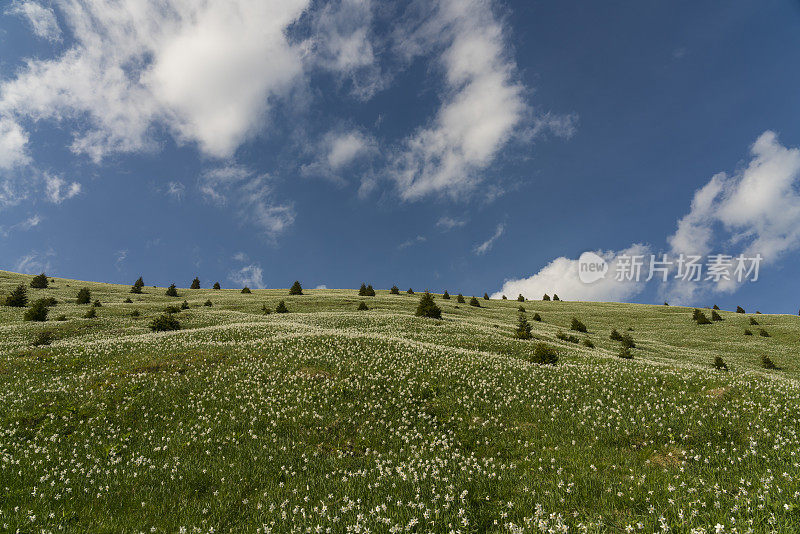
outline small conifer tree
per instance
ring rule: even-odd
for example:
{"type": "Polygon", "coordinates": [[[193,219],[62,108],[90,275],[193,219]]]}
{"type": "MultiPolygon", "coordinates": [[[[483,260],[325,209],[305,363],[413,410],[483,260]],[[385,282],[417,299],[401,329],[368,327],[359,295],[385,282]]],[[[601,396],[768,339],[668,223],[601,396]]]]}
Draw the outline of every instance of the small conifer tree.
{"type": "Polygon", "coordinates": [[[534,349],[533,355],[532,359],[533,363],[544,365],[555,365],[558,360],[558,352],[552,347],[543,343],[538,343],[534,349]]]}
{"type": "Polygon", "coordinates": [[[624,348],[628,348],[628,349],[637,347],[636,346],[635,341],[629,333],[626,333],[621,336],[620,340],[621,344],[624,348]]]}
{"type": "Polygon", "coordinates": [[[539,313],[534,313],[533,317],[532,318],[533,320],[538,322],[542,322],[542,319],[539,313]]]}
{"type": "Polygon", "coordinates": [[[484,293],[484,297],[483,295],[484,300],[490,300],[488,293],[484,293]]]}
{"type": "Polygon", "coordinates": [[[457,296],[457,299],[456,299],[458,303],[465,303],[465,300],[462,294],[460,292],[457,296]]]}
{"type": "Polygon", "coordinates": [[[698,309],[694,309],[693,314],[693,320],[699,325],[704,325],[711,324],[711,322],[703,312],[698,309]]]}
{"type": "Polygon", "coordinates": [[[275,312],[278,313],[288,313],[289,311],[284,301],[282,300],[281,300],[276,307],[275,312]]]}
{"type": "Polygon", "coordinates": [[[359,296],[366,296],[367,294],[367,288],[365,284],[365,283],[362,282],[362,283],[359,290],[359,296]]]}
{"type": "Polygon", "coordinates": [[[97,316],[96,308],[94,307],[90,307],[86,312],[83,317],[89,319],[96,318],[97,316]]]}
{"type": "Polygon", "coordinates": [[[49,281],[45,273],[41,273],[41,274],[34,276],[30,283],[30,288],[48,288],[49,281]]]}
{"type": "Polygon", "coordinates": [[[585,333],[586,331],[587,333],[587,328],[584,323],[583,323],[579,320],[577,318],[573,317],[571,323],[570,329],[576,331],[585,333]]]}
{"type": "Polygon", "coordinates": [[[168,288],[165,293],[166,296],[173,297],[178,297],[178,294],[177,289],[174,283],[168,287],[168,288]]]}
{"type": "Polygon", "coordinates": [[[752,336],[753,334],[751,330],[749,329],[745,329],[744,331],[744,335],[748,336],[752,336]]]}
{"type": "Polygon", "coordinates": [[[81,288],[77,294],[76,299],[76,304],[89,304],[91,301],[91,291],[87,288],[81,288]]]}
{"type": "Polygon", "coordinates": [[[47,302],[45,299],[39,299],[33,303],[33,305],[25,311],[23,318],[24,321],[33,321],[42,322],[47,320],[48,311],[47,302]]]}
{"type": "Polygon", "coordinates": [[[407,290],[407,294],[411,295],[415,294],[412,288],[410,288],[407,290]]]}
{"type": "Polygon", "coordinates": [[[557,294],[554,293],[553,298],[552,300],[555,301],[559,301],[560,299],[557,294]]]}
{"type": "Polygon", "coordinates": [[[478,299],[474,296],[472,296],[471,301],[470,299],[469,305],[475,307],[480,307],[480,303],[478,299]]]}
{"type": "Polygon", "coordinates": [[[366,292],[366,296],[374,297],[375,295],[375,291],[372,285],[370,284],[371,285],[367,285],[366,292]]]}
{"type": "Polygon", "coordinates": [[[186,310],[190,308],[188,301],[184,300],[181,306],[181,308],[182,310],[186,310]]]}
{"type": "Polygon", "coordinates": [[[399,288],[395,285],[394,284],[390,290],[390,294],[395,295],[399,295],[399,288]]]}
{"type": "Polygon", "coordinates": [[[777,367],[771,359],[766,355],[762,355],[761,360],[763,369],[767,369],[772,370],[777,369],[777,367]]]}
{"type": "Polygon", "coordinates": [[[722,321],[723,319],[720,315],[716,310],[712,310],[711,317],[712,321],[722,321]]]}
{"type": "Polygon", "coordinates": [[[612,329],[609,338],[614,341],[620,341],[622,340],[622,336],[616,329],[612,329]]]}
{"type": "Polygon", "coordinates": [[[212,307],[213,305],[212,301],[209,298],[204,304],[205,307],[212,307]]]}
{"type": "Polygon", "coordinates": [[[415,313],[416,316],[432,318],[437,319],[441,319],[441,310],[435,303],[432,295],[426,291],[421,298],[415,313]]]}
{"type": "Polygon", "coordinates": [[[290,296],[291,295],[301,295],[303,294],[301,285],[299,281],[295,281],[291,287],[289,291],[290,296]]]}
{"type": "Polygon", "coordinates": [[[447,290],[445,290],[442,296],[443,299],[445,300],[449,300],[451,298],[447,290]]]}
{"type": "Polygon", "coordinates": [[[131,287],[130,293],[135,294],[140,294],[142,293],[142,289],[144,286],[143,278],[140,276],[131,287]]]}
{"type": "Polygon", "coordinates": [[[242,294],[250,294],[252,293],[249,287],[248,286],[244,286],[241,291],[242,294]]]}
{"type": "Polygon", "coordinates": [[[28,302],[27,289],[24,284],[20,284],[6,297],[5,304],[6,306],[17,307],[23,307],[27,306],[28,302]]]}
{"type": "Polygon", "coordinates": [[[619,352],[618,351],[618,356],[623,359],[632,359],[634,358],[633,354],[630,349],[630,348],[623,346],[621,346],[619,352]]]}
{"type": "Polygon", "coordinates": [[[220,290],[221,288],[219,282],[215,282],[213,286],[213,290],[220,290]]]}
{"type": "Polygon", "coordinates": [[[358,311],[364,311],[369,310],[369,309],[365,302],[361,301],[358,306],[358,311]]]}
{"type": "Polygon", "coordinates": [[[524,312],[520,312],[518,315],[518,322],[517,329],[515,333],[515,337],[519,339],[531,339],[532,335],[531,332],[532,328],[524,312]]]}
{"type": "Polygon", "coordinates": [[[713,364],[714,368],[718,370],[727,371],[728,367],[724,360],[719,356],[716,356],[713,364]]]}
{"type": "Polygon", "coordinates": [[[752,325],[759,325],[759,323],[752,317],[750,317],[749,320],[749,324],[752,325]]]}
{"type": "Polygon", "coordinates": [[[586,347],[589,348],[595,348],[595,344],[588,338],[586,338],[583,342],[582,344],[586,347]]]}
{"type": "Polygon", "coordinates": [[[520,305],[518,308],[518,312],[522,312],[522,313],[526,312],[526,311],[525,307],[520,305]]]}
{"type": "Polygon", "coordinates": [[[200,281],[198,277],[195,277],[192,282],[190,286],[190,289],[200,289],[200,281]]]}
{"type": "Polygon", "coordinates": [[[712,308],[714,310],[720,310],[719,306],[716,304],[714,304],[712,308]]]}
{"type": "Polygon", "coordinates": [[[501,299],[503,300],[507,300],[507,299],[506,295],[502,295],[501,299]]]}
{"type": "Polygon", "coordinates": [[[519,302],[523,302],[525,301],[525,297],[521,294],[519,294],[517,299],[519,302]]]}
{"type": "Polygon", "coordinates": [[[152,331],[171,331],[180,329],[180,323],[172,314],[166,313],[153,319],[149,326],[152,331]]]}
{"type": "Polygon", "coordinates": [[[96,299],[94,302],[93,306],[96,307],[102,307],[102,304],[99,299],[96,299]]]}
{"type": "Polygon", "coordinates": [[[763,328],[759,330],[759,335],[762,337],[771,337],[771,335],[763,328]]]}
{"type": "Polygon", "coordinates": [[[740,307],[742,306],[737,306],[736,313],[740,313],[744,314],[745,312],[744,308],[740,307]]]}
{"type": "Polygon", "coordinates": [[[551,299],[549,295],[545,293],[542,299],[544,301],[550,301],[551,299]]]}

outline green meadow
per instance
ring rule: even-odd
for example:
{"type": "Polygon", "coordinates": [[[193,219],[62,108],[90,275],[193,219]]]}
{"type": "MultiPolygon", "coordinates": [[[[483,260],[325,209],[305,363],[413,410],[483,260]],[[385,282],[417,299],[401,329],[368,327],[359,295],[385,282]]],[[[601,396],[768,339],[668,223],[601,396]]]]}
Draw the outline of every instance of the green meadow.
{"type": "MultiPolygon", "coordinates": [[[[463,302],[434,295],[442,320],[414,316],[422,291],[359,297],[358,290],[306,290],[291,297],[288,290],[178,289],[178,297],[165,296],[166,288],[145,286],[137,295],[127,286],[53,278],[46,289],[27,288],[29,302],[52,297],[45,321],[23,321],[27,308],[0,306],[0,532],[493,532],[800,532],[800,317],[719,311],[722,320],[698,326],[689,307],[555,301],[479,300],[480,308],[463,302]],[[170,305],[181,329],[154,333],[149,326],[170,305]],[[614,329],[633,338],[632,359],[620,358],[620,343],[608,337],[614,329]],[[556,365],[538,365],[532,355],[542,343],[558,353],[556,365]],[[515,338],[520,305],[531,326],[532,340],[515,338]],[[80,288],[89,288],[93,305],[75,303],[80,288]],[[586,333],[569,330],[573,317],[586,325],[586,333]],[[274,313],[281,300],[289,313],[274,313]],[[729,369],[712,366],[719,356],[729,369]],[[765,355],[777,368],[764,368],[765,355]]],[[[28,286],[33,277],[0,270],[0,305],[21,282],[28,286]]]]}

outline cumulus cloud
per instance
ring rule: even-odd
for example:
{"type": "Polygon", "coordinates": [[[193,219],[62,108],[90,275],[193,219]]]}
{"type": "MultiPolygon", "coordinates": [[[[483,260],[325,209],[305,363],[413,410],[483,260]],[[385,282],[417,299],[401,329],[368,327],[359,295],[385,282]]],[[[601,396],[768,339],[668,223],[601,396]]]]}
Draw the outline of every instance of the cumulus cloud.
{"type": "Polygon", "coordinates": [[[0,169],[9,169],[29,163],[29,158],[26,151],[28,142],[28,135],[17,122],[7,117],[0,116],[0,169]]]}
{"type": "Polygon", "coordinates": [[[43,178],[45,185],[45,191],[48,201],[55,204],[59,204],[78,195],[81,191],[81,185],[76,182],[68,183],[63,178],[48,173],[44,173],[43,178]]]}
{"type": "Polygon", "coordinates": [[[526,278],[507,280],[499,291],[493,294],[491,298],[499,298],[503,295],[514,297],[520,294],[530,299],[541,299],[544,294],[558,294],[560,298],[568,300],[595,301],[623,301],[632,297],[641,292],[645,286],[645,277],[629,280],[625,279],[617,280],[616,274],[618,270],[621,256],[650,255],[650,247],[640,244],[636,244],[624,250],[618,251],[596,251],[609,265],[608,274],[603,278],[590,284],[580,281],[578,269],[579,260],[565,257],[559,257],[549,263],[534,275],[526,278]]]}
{"type": "Polygon", "coordinates": [[[51,8],[43,6],[36,2],[30,1],[14,1],[6,11],[7,14],[19,15],[25,17],[31,25],[35,34],[39,37],[52,41],[59,41],[61,38],[61,31],[56,18],[55,14],[51,8]]]}
{"type": "Polygon", "coordinates": [[[252,288],[262,289],[266,287],[263,281],[263,271],[260,265],[256,264],[252,264],[241,267],[240,269],[231,271],[228,276],[229,280],[240,286],[246,286],[252,288]]]}
{"type": "Polygon", "coordinates": [[[502,224],[498,224],[493,235],[489,239],[479,244],[474,248],[474,252],[478,255],[482,255],[488,252],[492,247],[496,240],[500,238],[503,234],[505,230],[505,225],[501,223],[502,224]]]}
{"type": "Polygon", "coordinates": [[[310,176],[314,175],[321,176],[342,183],[341,172],[346,169],[357,161],[375,153],[377,148],[376,140],[358,130],[328,132],[316,147],[316,151],[319,155],[312,163],[305,165],[301,168],[302,174],[310,176]]]}
{"type": "Polygon", "coordinates": [[[206,170],[201,176],[199,182],[199,190],[206,198],[220,206],[232,204],[243,221],[258,227],[267,238],[275,238],[293,224],[295,217],[293,206],[289,204],[277,204],[273,198],[273,180],[269,174],[258,174],[245,167],[237,165],[229,165],[206,170]]]}

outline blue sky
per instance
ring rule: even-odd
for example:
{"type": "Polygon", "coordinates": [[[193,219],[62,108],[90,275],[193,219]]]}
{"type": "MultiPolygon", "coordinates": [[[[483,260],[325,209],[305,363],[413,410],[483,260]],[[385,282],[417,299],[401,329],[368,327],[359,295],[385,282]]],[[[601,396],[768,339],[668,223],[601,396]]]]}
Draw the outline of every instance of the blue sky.
{"type": "Polygon", "coordinates": [[[494,2],[474,0],[403,3],[361,0],[321,3],[298,0],[123,1],[14,0],[0,13],[0,269],[129,284],[141,274],[148,284],[187,286],[196,274],[206,287],[219,280],[226,287],[286,287],[297,278],[307,287],[357,287],[362,282],[477,295],[557,292],[564,298],[742,306],[767,312],[798,313],[800,283],[795,275],[800,254],[800,5],[796,2],[494,2]],[[621,254],[763,254],[758,281],[739,284],[619,282],[612,277],[590,286],[576,279],[577,258],[585,251],[598,251],[614,268],[621,254]]]}

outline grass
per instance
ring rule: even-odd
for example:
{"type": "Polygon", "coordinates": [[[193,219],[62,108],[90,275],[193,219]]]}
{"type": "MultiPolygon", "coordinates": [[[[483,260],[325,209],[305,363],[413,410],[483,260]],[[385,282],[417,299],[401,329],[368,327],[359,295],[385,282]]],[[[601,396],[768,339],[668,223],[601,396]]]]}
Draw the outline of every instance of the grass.
{"type": "MultiPolygon", "coordinates": [[[[144,287],[142,295],[130,295],[129,287],[56,279],[49,289],[29,289],[30,298],[56,297],[49,317],[67,316],[65,321],[23,322],[24,308],[0,307],[0,531],[157,532],[286,531],[551,532],[657,532],[666,524],[672,532],[773,532],[800,532],[800,387],[800,317],[760,314],[759,323],[772,337],[743,336],[750,315],[721,311],[724,320],[700,327],[693,322],[691,308],[624,304],[527,301],[527,313],[540,313],[546,322],[531,322],[533,340],[515,340],[519,302],[492,300],[478,308],[436,298],[443,320],[413,317],[421,295],[377,291],[367,311],[357,311],[358,290],[304,290],[304,296],[289,296],[287,290],[178,290],[190,307],[175,314],[182,330],[152,333],[148,325],[173,302],[162,288],[144,287]],[[593,348],[558,340],[555,335],[569,329],[573,316],[588,323],[593,348]],[[618,358],[620,344],[607,338],[613,327],[636,338],[633,361],[618,358]],[[89,306],[73,303],[81,286],[102,302],[95,319],[82,319],[89,306]],[[556,366],[532,364],[534,347],[544,342],[559,353],[556,366]],[[274,309],[282,299],[291,313],[265,315],[262,306],[274,309]],[[33,342],[44,331],[52,332],[52,344],[34,347],[33,342]],[[718,355],[729,365],[729,373],[716,372],[712,364],[718,355]],[[762,356],[768,356],[780,369],[762,369],[762,356]]],[[[32,277],[0,271],[0,300],[18,284],[32,277]]]]}

